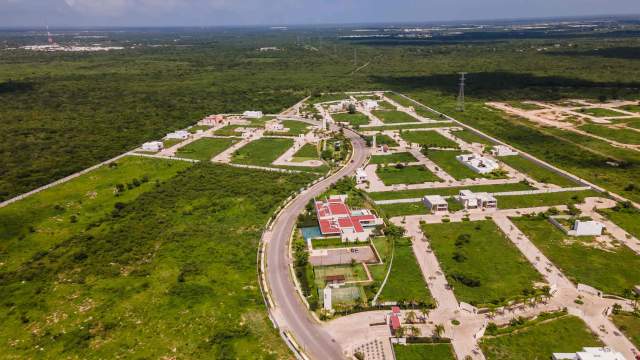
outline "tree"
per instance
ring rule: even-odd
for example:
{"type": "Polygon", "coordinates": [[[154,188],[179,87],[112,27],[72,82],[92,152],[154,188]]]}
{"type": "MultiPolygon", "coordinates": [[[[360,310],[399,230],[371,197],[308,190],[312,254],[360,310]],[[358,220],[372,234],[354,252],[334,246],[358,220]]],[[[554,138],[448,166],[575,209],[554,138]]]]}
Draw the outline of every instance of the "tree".
{"type": "Polygon", "coordinates": [[[421,335],[421,331],[418,327],[414,326],[411,326],[409,329],[412,337],[419,337],[421,335]]]}
{"type": "Polygon", "coordinates": [[[621,304],[615,303],[612,308],[612,313],[615,315],[619,314],[621,312],[622,308],[621,304]]]}
{"type": "Polygon", "coordinates": [[[406,328],[401,326],[400,328],[396,329],[394,334],[396,338],[400,338],[405,336],[406,332],[406,328]]]}
{"type": "Polygon", "coordinates": [[[349,114],[355,114],[357,112],[355,104],[352,104],[352,103],[348,105],[347,109],[349,114]]]}
{"type": "Polygon", "coordinates": [[[426,308],[428,307],[424,307],[420,310],[424,318],[425,323],[427,318],[429,314],[431,310],[432,309],[426,308]]]}
{"type": "Polygon", "coordinates": [[[438,338],[441,338],[445,331],[444,325],[440,324],[437,324],[434,329],[434,336],[438,338]]]}
{"type": "Polygon", "coordinates": [[[416,314],[413,310],[408,312],[407,311],[406,317],[406,321],[411,324],[415,323],[417,318],[416,314]]]}

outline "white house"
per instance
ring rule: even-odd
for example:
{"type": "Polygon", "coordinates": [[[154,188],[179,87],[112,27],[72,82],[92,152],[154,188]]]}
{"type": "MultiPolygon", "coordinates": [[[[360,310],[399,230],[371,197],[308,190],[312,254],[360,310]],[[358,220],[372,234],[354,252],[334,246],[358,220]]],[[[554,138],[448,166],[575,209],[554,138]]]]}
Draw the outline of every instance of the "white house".
{"type": "Polygon", "coordinates": [[[161,151],[164,147],[163,143],[159,141],[151,141],[153,142],[148,142],[143,144],[142,146],[142,150],[144,151],[155,152],[161,151]]]}
{"type": "Polygon", "coordinates": [[[602,235],[602,232],[605,226],[601,223],[596,221],[586,221],[576,220],[571,230],[572,234],[570,235],[579,236],[597,236],[602,235]]]}
{"type": "Polygon", "coordinates": [[[507,146],[501,145],[495,145],[491,150],[492,155],[493,155],[497,157],[512,156],[518,155],[518,152],[507,146]]]}
{"type": "Polygon", "coordinates": [[[462,204],[465,209],[472,209],[483,208],[490,209],[497,208],[497,199],[492,195],[486,192],[482,193],[474,193],[471,191],[465,189],[460,191],[457,197],[458,202],[462,204]]]}
{"type": "Polygon", "coordinates": [[[361,184],[367,181],[368,179],[367,173],[366,173],[365,169],[361,168],[359,168],[356,170],[356,174],[355,176],[357,184],[361,184]]]}
{"type": "Polygon", "coordinates": [[[261,111],[245,111],[243,114],[244,117],[249,118],[255,119],[262,118],[263,116],[263,112],[261,111]]]}
{"type": "Polygon", "coordinates": [[[445,198],[439,195],[429,195],[423,197],[423,203],[428,210],[434,213],[448,211],[448,204],[445,198]]]}
{"type": "Polygon", "coordinates": [[[480,174],[487,174],[499,169],[499,164],[495,161],[477,154],[465,154],[456,156],[456,159],[463,164],[473,171],[480,174]]]}
{"type": "Polygon", "coordinates": [[[366,99],[361,101],[361,105],[363,109],[367,111],[371,111],[377,109],[379,106],[378,101],[369,99],[366,99]]]}
{"type": "Polygon", "coordinates": [[[167,134],[165,137],[165,139],[174,139],[183,140],[189,138],[190,134],[191,135],[188,131],[182,130],[180,130],[175,132],[167,134]]]}
{"type": "Polygon", "coordinates": [[[584,347],[581,352],[571,353],[553,353],[552,358],[554,360],[626,360],[624,356],[620,353],[610,348],[602,347],[584,347]]]}

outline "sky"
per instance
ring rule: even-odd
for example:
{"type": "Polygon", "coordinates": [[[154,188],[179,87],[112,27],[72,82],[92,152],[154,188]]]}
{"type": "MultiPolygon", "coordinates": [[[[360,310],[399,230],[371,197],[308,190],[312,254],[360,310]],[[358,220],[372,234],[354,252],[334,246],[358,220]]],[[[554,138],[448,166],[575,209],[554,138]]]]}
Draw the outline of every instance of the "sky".
{"type": "Polygon", "coordinates": [[[621,14],[640,14],[640,0],[0,0],[0,27],[33,26],[206,26],[358,23],[403,22],[430,22],[464,20],[475,20],[621,14]]]}

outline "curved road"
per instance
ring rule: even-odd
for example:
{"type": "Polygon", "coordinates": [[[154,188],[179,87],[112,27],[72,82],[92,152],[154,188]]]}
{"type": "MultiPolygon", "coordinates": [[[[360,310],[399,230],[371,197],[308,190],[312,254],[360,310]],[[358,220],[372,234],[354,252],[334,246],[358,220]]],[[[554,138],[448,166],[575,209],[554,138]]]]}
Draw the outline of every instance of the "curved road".
{"type": "Polygon", "coordinates": [[[282,331],[288,331],[306,354],[313,359],[341,359],[345,358],[340,347],[321,326],[313,319],[308,310],[301,300],[289,271],[289,244],[290,236],[295,226],[298,215],[303,211],[307,203],[320,194],[340,179],[351,174],[366,161],[367,155],[366,143],[355,132],[345,129],[344,134],[351,142],[353,149],[352,161],[336,173],[311,187],[293,200],[274,222],[270,235],[270,239],[266,239],[266,270],[267,286],[274,305],[271,311],[282,331]]]}

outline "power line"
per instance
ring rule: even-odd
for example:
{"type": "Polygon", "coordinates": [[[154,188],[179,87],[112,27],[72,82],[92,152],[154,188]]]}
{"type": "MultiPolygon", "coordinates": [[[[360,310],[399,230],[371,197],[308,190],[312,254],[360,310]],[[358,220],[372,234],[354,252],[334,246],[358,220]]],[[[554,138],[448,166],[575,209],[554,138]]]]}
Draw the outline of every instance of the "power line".
{"type": "Polygon", "coordinates": [[[459,92],[457,102],[457,107],[458,111],[465,111],[465,96],[464,92],[465,86],[465,78],[466,72],[460,72],[459,74],[461,75],[460,79],[459,88],[459,92]]]}

